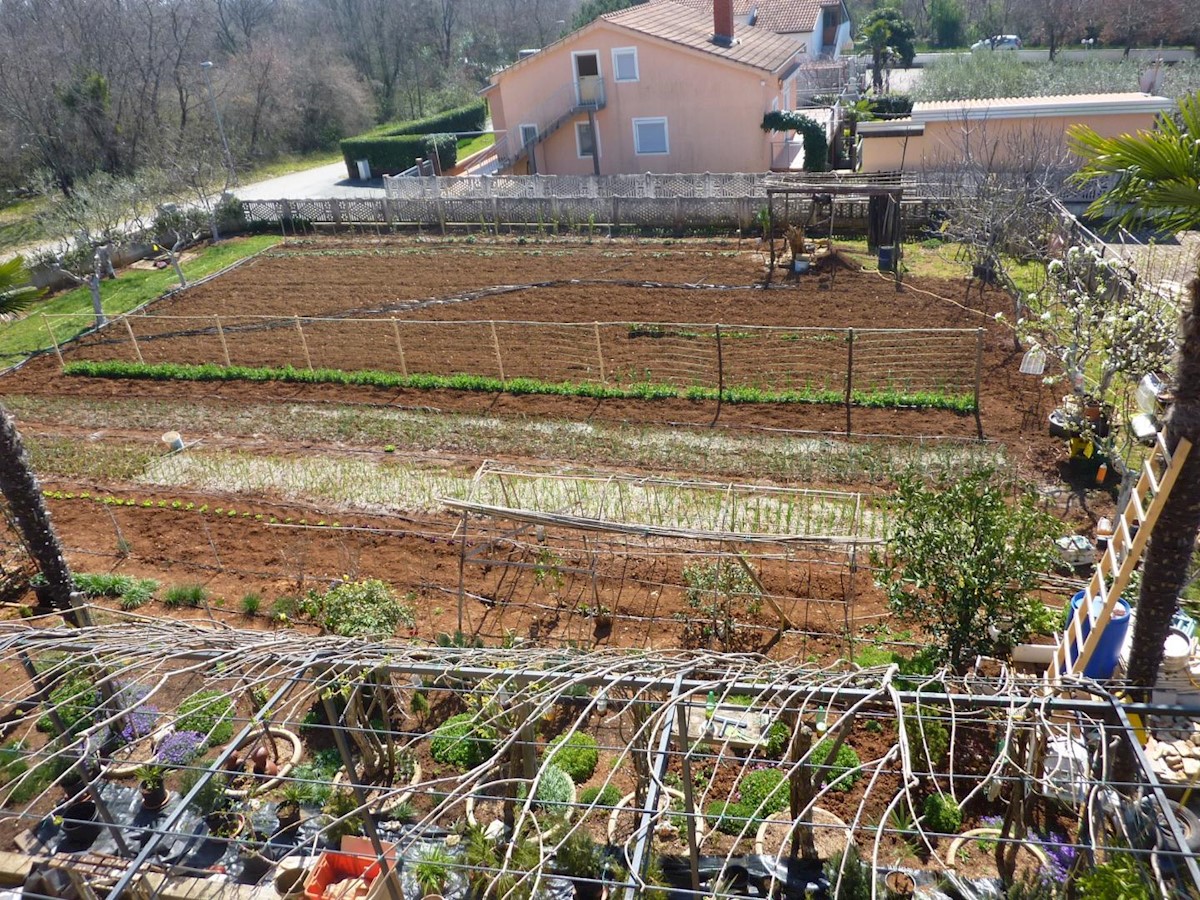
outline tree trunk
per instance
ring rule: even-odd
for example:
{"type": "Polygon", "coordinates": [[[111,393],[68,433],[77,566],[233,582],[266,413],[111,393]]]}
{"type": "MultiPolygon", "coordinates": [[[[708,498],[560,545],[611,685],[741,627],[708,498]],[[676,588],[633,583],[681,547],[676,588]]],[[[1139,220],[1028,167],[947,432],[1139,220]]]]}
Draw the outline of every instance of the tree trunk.
{"type": "MultiPolygon", "coordinates": [[[[1156,682],[1170,620],[1177,608],[1177,598],[1185,583],[1200,521],[1200,451],[1192,449],[1170,494],[1165,501],[1147,549],[1131,649],[1128,679],[1134,687],[1151,688],[1156,682]]],[[[1168,448],[1173,451],[1181,437],[1200,443],[1200,280],[1199,276],[1190,283],[1191,304],[1184,317],[1184,333],[1177,364],[1174,403],[1167,416],[1165,436],[1168,448]]]]}
{"type": "Polygon", "coordinates": [[[8,501],[13,518],[46,582],[43,593],[52,607],[64,613],[64,618],[72,625],[86,624],[86,614],[75,610],[70,597],[74,587],[72,575],[49,517],[37,478],[31,468],[13,417],[0,406],[0,491],[8,501]]]}
{"type": "MultiPolygon", "coordinates": [[[[1145,696],[1156,683],[1170,621],[1176,610],[1179,594],[1185,583],[1200,521],[1200,450],[1193,449],[1185,461],[1173,488],[1164,503],[1146,552],[1127,677],[1136,695],[1145,696]]],[[[1183,337],[1178,358],[1175,385],[1175,400],[1166,418],[1166,444],[1173,451],[1181,438],[1200,442],[1200,275],[1190,283],[1190,307],[1184,314],[1183,337]]],[[[1136,770],[1132,747],[1135,736],[1128,734],[1119,746],[1115,775],[1119,780],[1133,782],[1136,770]]]]}

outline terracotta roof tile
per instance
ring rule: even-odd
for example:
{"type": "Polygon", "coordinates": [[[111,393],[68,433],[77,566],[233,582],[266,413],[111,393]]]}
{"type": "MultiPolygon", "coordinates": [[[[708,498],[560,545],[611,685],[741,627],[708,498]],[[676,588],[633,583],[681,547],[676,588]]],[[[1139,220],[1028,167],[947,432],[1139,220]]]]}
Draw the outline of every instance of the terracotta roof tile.
{"type": "MultiPolygon", "coordinates": [[[[754,24],[755,28],[782,34],[809,33],[816,27],[820,12],[825,7],[835,7],[840,5],[841,0],[733,0],[733,12],[735,16],[746,16],[757,10],[754,24]]],[[[711,14],[714,0],[654,0],[654,2],[673,2],[711,14]]]]}
{"type": "Polygon", "coordinates": [[[660,0],[604,15],[604,19],[612,24],[682,46],[708,53],[742,64],[771,72],[778,71],[792,61],[799,48],[794,40],[759,28],[747,28],[735,29],[735,43],[728,48],[712,43],[712,16],[695,10],[671,0],[660,0]]]}

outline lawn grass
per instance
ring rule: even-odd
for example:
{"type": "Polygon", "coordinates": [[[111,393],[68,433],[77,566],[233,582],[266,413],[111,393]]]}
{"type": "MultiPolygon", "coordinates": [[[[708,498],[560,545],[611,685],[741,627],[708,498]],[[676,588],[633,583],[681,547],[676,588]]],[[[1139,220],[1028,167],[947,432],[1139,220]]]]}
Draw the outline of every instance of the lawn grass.
{"type": "Polygon", "coordinates": [[[495,135],[490,133],[478,135],[470,138],[459,138],[457,146],[457,159],[461,161],[486,147],[493,145],[495,141],[495,135]]]}
{"type": "MultiPolygon", "coordinates": [[[[59,344],[68,341],[93,325],[91,295],[86,287],[79,287],[62,293],[34,306],[27,316],[0,328],[0,367],[11,365],[30,353],[51,347],[46,327],[48,321],[59,344]],[[42,315],[72,315],[68,318],[42,320],[42,315]]],[[[163,269],[124,269],[116,280],[101,282],[101,293],[104,310],[110,316],[122,314],[154,299],[178,284],[173,271],[170,267],[163,269]]],[[[206,248],[182,266],[189,281],[209,275],[237,261],[278,243],[281,238],[274,235],[259,235],[227,240],[206,248]]]]}
{"type": "Polygon", "coordinates": [[[0,208],[0,254],[16,250],[45,238],[45,232],[36,220],[35,215],[43,203],[42,199],[35,198],[13,202],[0,208]]]}

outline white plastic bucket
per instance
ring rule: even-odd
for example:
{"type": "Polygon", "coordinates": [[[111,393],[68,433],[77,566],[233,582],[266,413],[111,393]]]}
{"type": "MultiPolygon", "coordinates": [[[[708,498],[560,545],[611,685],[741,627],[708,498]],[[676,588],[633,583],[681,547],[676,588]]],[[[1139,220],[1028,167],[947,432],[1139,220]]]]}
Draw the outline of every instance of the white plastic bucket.
{"type": "Polygon", "coordinates": [[[1173,629],[1169,632],[1164,644],[1163,668],[1166,672],[1175,673],[1181,672],[1186,669],[1191,656],[1191,642],[1188,637],[1178,630],[1173,629]]]}
{"type": "Polygon", "coordinates": [[[173,451],[182,451],[185,447],[183,439],[179,432],[173,430],[165,433],[161,436],[161,440],[173,451]]]}

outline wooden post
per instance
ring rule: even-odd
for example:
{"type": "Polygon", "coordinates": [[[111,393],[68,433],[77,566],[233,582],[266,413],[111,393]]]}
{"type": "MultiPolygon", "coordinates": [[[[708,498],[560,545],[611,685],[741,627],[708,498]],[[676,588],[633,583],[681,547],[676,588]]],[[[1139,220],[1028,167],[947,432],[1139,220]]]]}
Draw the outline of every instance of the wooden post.
{"type": "Polygon", "coordinates": [[[398,352],[400,372],[403,377],[407,378],[408,375],[405,356],[401,339],[400,331],[397,319],[393,316],[391,319],[397,351],[398,352]]]}
{"type": "Polygon", "coordinates": [[[42,313],[41,316],[43,323],[47,331],[57,356],[61,368],[65,370],[65,364],[60,346],[48,321],[46,314],[42,313]]]}
{"type": "Polygon", "coordinates": [[[723,365],[723,351],[720,324],[716,323],[714,327],[717,355],[718,394],[716,411],[710,427],[714,426],[717,422],[722,407],[724,388],[723,365]]]}
{"type": "Polygon", "coordinates": [[[981,418],[981,384],[984,348],[984,328],[978,328],[976,332],[976,357],[974,391],[974,411],[977,427],[977,436],[981,440],[985,437],[981,418]]]}
{"type": "Polygon", "coordinates": [[[131,341],[139,364],[144,363],[143,357],[135,335],[128,317],[126,316],[122,318],[131,341]]]}
{"type": "Polygon", "coordinates": [[[852,327],[847,329],[847,345],[848,349],[845,394],[846,424],[846,436],[850,435],[852,430],[851,419],[852,402],[854,331],[852,327]]]}
{"type": "Polygon", "coordinates": [[[220,319],[219,315],[214,315],[214,319],[217,333],[222,347],[224,362],[226,367],[232,367],[231,359],[227,342],[220,319]]]}
{"type": "Polygon", "coordinates": [[[606,375],[599,324],[600,323],[594,322],[594,333],[596,348],[600,379],[602,383],[607,383],[606,375]]]}
{"type": "Polygon", "coordinates": [[[687,703],[676,703],[676,720],[682,769],[682,792],[684,796],[686,832],[692,892],[700,892],[699,864],[699,851],[697,843],[692,778],[689,753],[690,749],[687,727],[687,703]]]}
{"type": "Polygon", "coordinates": [[[306,339],[302,328],[302,324],[299,316],[294,316],[294,322],[301,344],[307,368],[311,371],[313,368],[310,354],[306,339]]]}
{"type": "Polygon", "coordinates": [[[492,341],[497,363],[499,374],[499,378],[503,384],[506,380],[500,345],[496,328],[495,321],[493,320],[489,322],[492,341]]]}

